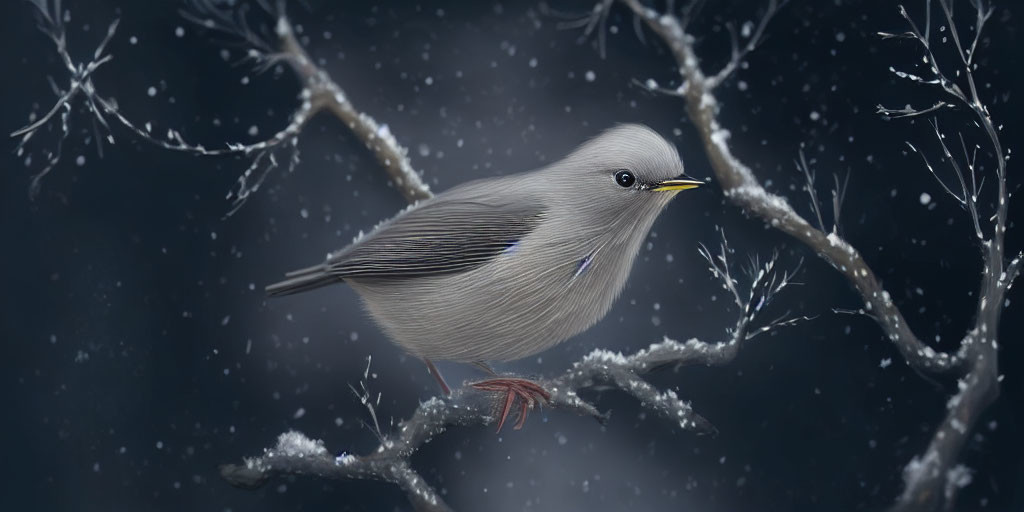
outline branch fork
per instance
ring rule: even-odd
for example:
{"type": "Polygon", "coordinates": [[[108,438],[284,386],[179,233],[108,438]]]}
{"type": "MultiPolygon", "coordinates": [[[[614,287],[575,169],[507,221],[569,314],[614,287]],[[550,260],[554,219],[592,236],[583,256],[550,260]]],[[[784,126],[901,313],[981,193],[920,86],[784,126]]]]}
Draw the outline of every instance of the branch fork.
{"type": "MultiPolygon", "coordinates": [[[[936,123],[931,125],[958,183],[947,186],[922,153],[927,169],[967,213],[982,252],[983,267],[975,325],[962,339],[958,349],[950,353],[933,349],[917,337],[859,252],[839,234],[839,214],[843,193],[837,177],[833,195],[833,228],[827,233],[815,189],[813,173],[801,152],[797,167],[804,173],[817,227],[806,221],[781,197],[764,190],[750,168],[733,155],[728,144],[730,133],[717,123],[719,104],[713,92],[737,67],[744,54],[734,42],[731,61],[720,71],[709,76],[702,70],[692,37],[687,31],[690,11],[674,14],[671,1],[665,13],[644,6],[640,0],[619,0],[670,49],[684,87],[675,95],[685,99],[688,115],[701,137],[715,175],[729,200],[749,213],[803,243],[845,276],[865,304],[858,310],[874,320],[912,368],[920,372],[949,376],[959,381],[959,392],[951,399],[947,414],[922,456],[916,457],[905,468],[905,487],[893,510],[930,510],[953,507],[957,490],[970,482],[969,472],[956,462],[978,417],[998,393],[997,349],[996,336],[1007,290],[1019,273],[1020,255],[1007,263],[1004,244],[1009,197],[1006,188],[1006,160],[991,114],[979,97],[973,75],[976,69],[974,60],[981,32],[994,11],[985,0],[970,0],[975,12],[974,36],[969,46],[963,44],[953,16],[953,0],[937,0],[959,58],[956,76],[947,75],[933,53],[931,43],[931,0],[926,0],[926,19],[923,31],[901,5],[898,11],[910,28],[904,33],[879,32],[880,37],[910,39],[921,44],[930,76],[922,76],[890,68],[898,77],[941,90],[946,97],[929,107],[896,109],[879,106],[877,112],[889,119],[929,115],[947,108],[968,108],[990,144],[995,161],[996,205],[987,222],[983,222],[979,201],[983,180],[976,178],[976,150],[970,154],[960,138],[967,173],[947,145],[936,123]]],[[[751,41],[751,49],[778,5],[772,0],[751,41]]],[[[596,9],[611,9],[611,2],[600,2],[591,16],[608,16],[596,9]]],[[[657,90],[657,83],[647,82],[648,90],[657,90]]]]}

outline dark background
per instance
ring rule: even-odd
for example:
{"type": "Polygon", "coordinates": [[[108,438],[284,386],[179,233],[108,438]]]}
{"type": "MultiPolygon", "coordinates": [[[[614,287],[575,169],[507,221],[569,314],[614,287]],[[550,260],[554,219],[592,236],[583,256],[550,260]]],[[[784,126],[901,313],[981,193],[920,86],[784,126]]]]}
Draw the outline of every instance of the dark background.
{"type": "MultiPolygon", "coordinates": [[[[234,158],[201,158],[158,149],[118,127],[101,160],[89,142],[89,117],[77,107],[64,157],[33,202],[27,194],[29,179],[55,138],[46,131],[30,144],[32,164],[10,151],[3,161],[0,231],[3,240],[2,315],[5,412],[2,510],[405,510],[409,504],[396,488],[381,483],[278,479],[257,492],[233,489],[217,477],[216,466],[258,453],[285,429],[298,429],[338,451],[361,453],[376,447],[366,414],[350,391],[372,355],[370,390],[382,394],[379,415],[397,421],[438,390],[420,362],[404,355],[364,315],[353,291],[342,286],[268,302],[260,290],[284,271],[310,264],[406,205],[369,154],[333,117],[314,119],[301,136],[302,161],[293,174],[278,173],[233,217],[224,196],[247,163],[234,158]]],[[[832,307],[858,307],[857,298],[837,274],[807,250],[745,217],[712,188],[682,195],[658,220],[621,299],[598,327],[537,357],[500,366],[503,370],[551,376],[596,347],[632,352],[664,337],[722,339],[737,313],[696,252],[696,243],[717,244],[716,226],[723,226],[737,250],[734,263],[779,249],[784,265],[805,261],[799,280],[768,312],[817,315],[817,319],[751,343],[728,366],[659,372],[652,381],[676,390],[721,431],[716,437],[678,431],[616,392],[590,395],[614,415],[606,427],[560,412],[534,413],[523,432],[456,427],[415,454],[412,462],[457,510],[877,510],[901,490],[901,469],[925,447],[955,385],[928,380],[912,371],[869,319],[830,313],[832,307]]],[[[315,1],[289,6],[311,54],[326,67],[359,108],[390,127],[437,192],[465,180],[537,168],[616,122],[646,122],[678,145],[690,175],[706,177],[711,172],[679,99],[645,93],[632,79],[678,84],[672,60],[650,34],[640,42],[624,7],[613,9],[606,59],[534,2],[365,3],[315,1]]],[[[801,144],[815,164],[825,197],[832,173],[851,176],[843,228],[883,280],[920,337],[949,351],[972,320],[980,263],[967,220],[902,143],[907,139],[939,156],[926,123],[880,120],[874,106],[931,105],[934,92],[896,80],[887,67],[915,70],[921,54],[910,42],[881,41],[874,33],[906,28],[891,2],[793,1],[772,21],[765,43],[719,93],[723,125],[733,131],[733,151],[806,216],[811,214],[794,161],[801,144]]],[[[183,21],[176,2],[68,1],[70,46],[76,59],[88,59],[112,18],[122,18],[110,51],[116,58],[94,76],[101,94],[116,98],[127,117],[208,145],[256,140],[280,129],[297,103],[298,83],[287,70],[255,75],[230,43],[183,21]]],[[[963,459],[975,475],[959,502],[961,510],[1023,510],[1024,501],[1021,322],[1013,292],[1001,335],[1002,396],[982,417],[963,459]]],[[[11,132],[53,104],[47,76],[68,83],[50,42],[34,28],[30,2],[2,3],[2,129],[11,132]]],[[[1008,148],[1021,140],[1019,3],[1001,1],[980,46],[978,80],[1008,148]]],[[[755,20],[762,2],[710,2],[693,26],[707,69],[716,69],[728,47],[722,22],[755,20]]],[[[962,112],[942,116],[943,130],[976,139],[962,112]]],[[[451,382],[480,376],[474,369],[442,363],[451,382]]],[[[588,2],[551,0],[552,9],[585,14],[588,2]]],[[[966,2],[960,2],[962,22],[974,16],[966,2]]],[[[1021,184],[1010,159],[1011,191],[1021,184]]],[[[1010,250],[1021,246],[1011,229],[1010,250]]]]}

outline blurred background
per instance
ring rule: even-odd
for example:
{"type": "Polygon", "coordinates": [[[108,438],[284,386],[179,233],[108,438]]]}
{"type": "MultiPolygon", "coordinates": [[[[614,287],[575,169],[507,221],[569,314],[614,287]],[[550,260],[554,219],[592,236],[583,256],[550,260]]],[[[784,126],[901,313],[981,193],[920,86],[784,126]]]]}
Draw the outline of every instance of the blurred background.
{"type": "MultiPolygon", "coordinates": [[[[351,391],[372,357],[368,385],[386,432],[438,390],[421,363],[395,348],[364,313],[354,292],[343,285],[268,302],[261,289],[288,270],[311,264],[407,205],[368,152],[336,119],[323,114],[308,125],[300,138],[301,161],[293,173],[278,172],[233,216],[226,195],[249,163],[243,159],[199,157],[162,150],[117,127],[115,144],[97,155],[89,116],[77,104],[63,158],[31,201],[27,186],[57,135],[44,130],[17,156],[9,138],[0,190],[0,235],[4,241],[2,310],[5,465],[0,510],[407,510],[410,505],[398,488],[375,482],[277,478],[258,491],[235,490],[219,478],[216,466],[259,453],[286,429],[298,429],[336,452],[364,453],[377,446],[365,411],[351,391]]],[[[558,411],[534,412],[523,431],[455,427],[422,448],[411,462],[456,510],[876,510],[900,493],[902,469],[927,443],[956,385],[915,374],[870,320],[831,312],[860,305],[850,287],[813,254],[739,212],[714,186],[680,196],[657,221],[623,295],[600,325],[550,351],[497,368],[529,375],[554,375],[596,347],[632,352],[664,338],[722,340],[738,314],[697,253],[697,243],[716,245],[722,227],[736,251],[734,264],[777,251],[786,267],[804,262],[798,281],[772,304],[768,317],[788,312],[817,318],[747,344],[730,365],[659,371],[650,380],[679,394],[719,429],[717,437],[681,432],[618,392],[590,393],[599,408],[613,413],[607,425],[558,411]]],[[[362,111],[387,124],[435,192],[470,179],[527,170],[552,162],[615,122],[645,122],[677,144],[690,176],[712,175],[681,99],[651,94],[633,80],[678,86],[674,64],[660,42],[635,35],[631,13],[617,5],[609,18],[606,57],[579,30],[561,29],[555,11],[584,15],[594,6],[587,2],[335,2],[312,0],[288,6],[303,43],[362,111]]],[[[896,79],[888,67],[914,71],[922,55],[911,42],[882,41],[875,32],[906,29],[895,5],[887,1],[793,1],[771,22],[764,43],[718,94],[735,153],[807,217],[811,212],[794,160],[803,147],[827,198],[833,172],[850,178],[842,228],[878,274],[918,335],[942,350],[954,348],[973,317],[981,265],[967,219],[902,142],[935,151],[931,129],[925,122],[883,121],[875,106],[932,105],[934,92],[896,79]]],[[[287,68],[255,73],[233,40],[200,29],[179,16],[180,2],[68,1],[69,46],[76,59],[88,60],[113,18],[121,18],[108,62],[93,77],[101,95],[115,98],[128,118],[209,146],[260,140],[284,127],[298,103],[299,83],[287,68]]],[[[1016,293],[1011,293],[1001,339],[1002,396],[982,417],[962,460],[974,473],[958,502],[964,510],[1024,510],[1024,442],[1021,438],[1024,358],[1016,293]]],[[[67,77],[49,39],[35,28],[32,3],[8,1],[1,8],[2,128],[9,133],[50,108],[54,99],[47,77],[66,87],[67,77]]],[[[1000,1],[978,51],[980,91],[1011,149],[1021,137],[1020,4],[1000,1]]],[[[729,53],[724,23],[757,21],[763,2],[710,2],[691,26],[707,69],[718,69],[729,53]]],[[[474,368],[441,363],[451,383],[480,377],[474,368]]],[[[945,130],[972,128],[961,112],[939,118],[945,130]]],[[[1021,185],[1011,158],[1010,191],[1021,185]]],[[[1020,237],[1011,229],[1009,250],[1020,250],[1020,237]]],[[[973,12],[965,1],[959,14],[968,25],[973,12]]],[[[922,16],[924,2],[910,2],[911,14],[922,16]]]]}

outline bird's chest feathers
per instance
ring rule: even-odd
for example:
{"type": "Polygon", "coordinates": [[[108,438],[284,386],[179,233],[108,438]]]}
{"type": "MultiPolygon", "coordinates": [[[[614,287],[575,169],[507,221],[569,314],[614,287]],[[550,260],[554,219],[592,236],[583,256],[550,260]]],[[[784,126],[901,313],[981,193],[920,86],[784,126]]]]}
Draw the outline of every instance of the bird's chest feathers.
{"type": "Polygon", "coordinates": [[[636,251],[624,238],[598,235],[559,240],[527,238],[508,248],[499,256],[496,267],[502,269],[502,276],[494,276],[508,283],[506,291],[521,301],[528,303],[548,302],[560,304],[555,311],[592,310],[593,314],[602,313],[624,286],[636,251]]]}

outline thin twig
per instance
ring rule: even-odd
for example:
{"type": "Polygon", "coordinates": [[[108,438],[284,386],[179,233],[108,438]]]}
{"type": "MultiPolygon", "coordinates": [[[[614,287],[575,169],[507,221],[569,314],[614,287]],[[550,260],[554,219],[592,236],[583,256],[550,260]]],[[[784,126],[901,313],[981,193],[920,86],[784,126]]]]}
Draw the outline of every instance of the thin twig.
{"type": "MultiPolygon", "coordinates": [[[[731,57],[727,64],[717,73],[707,79],[707,88],[713,89],[729,78],[736,70],[749,53],[757,48],[764,36],[765,30],[772,18],[778,11],[781,6],[778,0],[769,0],[766,11],[761,17],[756,27],[751,34],[745,31],[744,37],[748,37],[746,44],[740,47],[733,24],[726,24],[730,35],[731,49],[731,57]]],[[[685,30],[685,23],[682,28],[685,30]]]]}
{"type": "Polygon", "coordinates": [[[796,163],[797,168],[802,172],[805,178],[806,182],[805,188],[808,193],[812,210],[817,218],[819,229],[825,232],[825,226],[822,215],[815,184],[815,174],[810,168],[807,162],[802,149],[798,151],[799,160],[796,163]]]}
{"type": "MultiPolygon", "coordinates": [[[[47,153],[46,164],[33,178],[30,192],[34,197],[42,180],[60,161],[62,143],[70,134],[69,119],[76,97],[82,96],[97,126],[109,132],[110,128],[105,116],[111,116],[138,137],[165,149],[203,156],[239,155],[251,158],[250,164],[240,176],[235,190],[226,195],[234,202],[230,214],[242,206],[252,193],[258,190],[270,172],[281,166],[279,151],[286,152],[285,162],[289,171],[294,170],[299,162],[298,138],[307,122],[320,111],[331,112],[372,151],[400,192],[411,202],[432,197],[429,188],[412,167],[405,148],[398,143],[388,126],[357,110],[327,72],[314,65],[296,38],[285,12],[283,1],[278,1],[273,8],[264,0],[254,4],[275,17],[274,34],[279,46],[278,50],[248,22],[248,3],[235,8],[203,0],[192,0],[191,7],[183,12],[186,18],[205,28],[236,37],[245,44],[247,57],[255,62],[258,70],[265,70],[276,63],[288,63],[298,75],[303,85],[299,95],[300,103],[287,126],[264,140],[250,143],[228,143],[218,149],[187,142],[178,130],[168,128],[164,137],[155,135],[151,122],[140,125],[125,116],[114,101],[98,94],[91,77],[99,67],[111,60],[112,56],[104,54],[107,44],[115,36],[118,20],[111,24],[104,38],[93,53],[93,61],[75,64],[68,50],[60,2],[53,2],[52,7],[44,0],[34,3],[38,9],[39,29],[54,42],[59,56],[70,74],[67,91],[59,91],[57,101],[43,116],[10,135],[21,138],[17,151],[22,156],[27,144],[39,130],[51,123],[60,111],[60,130],[55,151],[47,153]]],[[[107,142],[114,143],[113,134],[107,134],[107,142]]]]}
{"type": "Polygon", "coordinates": [[[695,37],[684,31],[678,18],[668,13],[661,13],[647,7],[638,0],[620,0],[667,45],[675,61],[681,79],[688,82],[685,98],[689,117],[700,134],[714,173],[726,195],[733,203],[808,246],[847,277],[885,333],[909,364],[922,371],[943,373],[964,371],[958,354],[937,351],[923,343],[909,328],[900,311],[858,251],[836,233],[828,233],[814,227],[792,209],[785,199],[764,189],[748,166],[733,155],[729,144],[730,132],[719,125],[717,120],[719,104],[700,65],[700,60],[694,48],[695,37]]]}
{"type": "MultiPolygon", "coordinates": [[[[969,95],[943,72],[931,51],[928,30],[922,36],[902,7],[901,13],[911,27],[911,32],[924,50],[934,76],[953,103],[970,110],[991,144],[995,161],[996,197],[994,212],[990,217],[991,233],[987,235],[981,225],[978,198],[982,186],[975,177],[977,153],[969,155],[961,134],[961,147],[970,176],[970,186],[960,165],[950,150],[935,121],[931,125],[945,157],[958,179],[962,195],[962,203],[971,218],[976,237],[980,242],[983,267],[974,326],[961,340],[959,352],[967,364],[967,372],[958,382],[958,392],[948,401],[946,417],[934,432],[922,455],[914,458],[904,469],[904,489],[891,510],[899,512],[953,508],[959,489],[971,483],[970,472],[957,463],[979,417],[999,394],[998,342],[1001,314],[1006,305],[1004,298],[1019,273],[1020,255],[1007,263],[1004,241],[1009,200],[1006,184],[1006,157],[988,109],[980,99],[973,75],[976,68],[974,56],[983,27],[993,11],[983,0],[971,0],[975,11],[975,34],[970,47],[965,50],[953,14],[953,0],[938,0],[960,60],[955,76],[965,81],[969,95]]],[[[930,1],[925,6],[930,21],[930,1]]]]}

